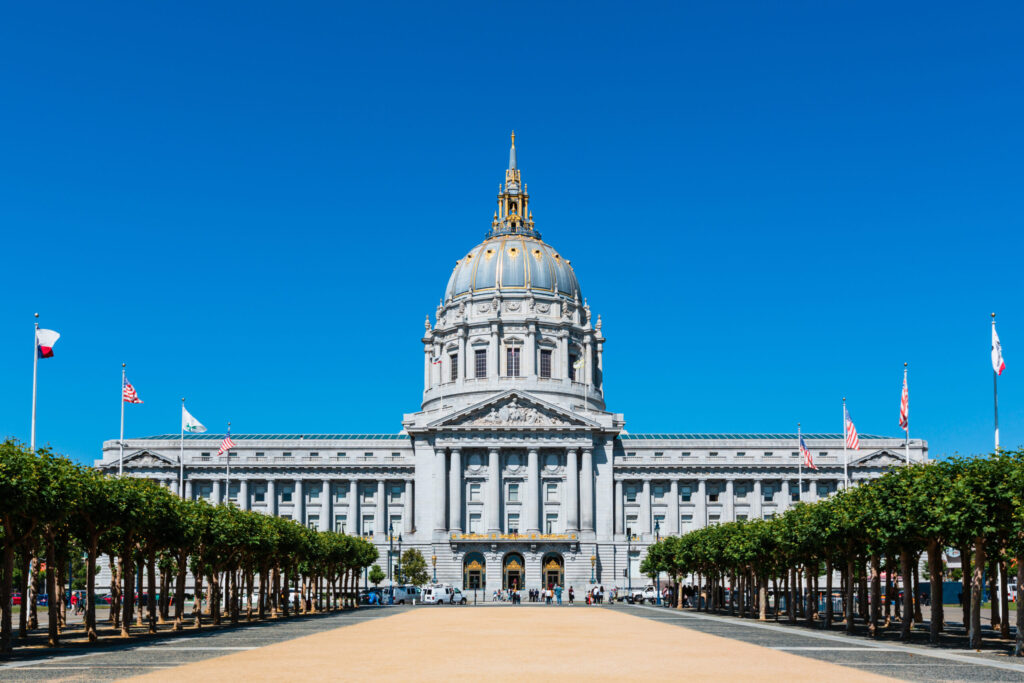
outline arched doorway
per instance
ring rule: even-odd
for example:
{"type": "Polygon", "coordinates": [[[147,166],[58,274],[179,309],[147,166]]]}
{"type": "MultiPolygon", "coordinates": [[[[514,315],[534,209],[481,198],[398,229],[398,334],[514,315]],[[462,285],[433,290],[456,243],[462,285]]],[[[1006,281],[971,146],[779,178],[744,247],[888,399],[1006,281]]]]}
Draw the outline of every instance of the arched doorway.
{"type": "Polygon", "coordinates": [[[469,590],[484,589],[486,585],[486,563],[482,554],[478,552],[470,552],[465,555],[463,562],[463,590],[469,590]]]}
{"type": "Polygon", "coordinates": [[[561,555],[557,553],[549,553],[543,556],[542,565],[542,578],[544,587],[548,588],[552,588],[556,585],[564,585],[564,561],[561,555]]]}
{"type": "Polygon", "coordinates": [[[508,553],[503,560],[503,575],[502,588],[516,590],[523,588],[525,576],[525,562],[522,556],[518,553],[508,553]]]}

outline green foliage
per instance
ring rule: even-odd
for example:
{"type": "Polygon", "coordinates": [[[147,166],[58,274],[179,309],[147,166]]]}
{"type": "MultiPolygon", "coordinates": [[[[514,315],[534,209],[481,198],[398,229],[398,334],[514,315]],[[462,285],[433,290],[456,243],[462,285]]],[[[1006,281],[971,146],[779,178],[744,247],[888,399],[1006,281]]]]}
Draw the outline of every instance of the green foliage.
{"type": "Polygon", "coordinates": [[[427,583],[430,579],[430,573],[428,569],[426,561],[422,554],[418,549],[413,548],[405,551],[401,557],[401,566],[402,580],[406,583],[417,586],[421,586],[427,583]]]}
{"type": "Polygon", "coordinates": [[[368,579],[376,588],[386,577],[386,575],[379,565],[374,564],[369,571],[368,575],[368,579]]]}

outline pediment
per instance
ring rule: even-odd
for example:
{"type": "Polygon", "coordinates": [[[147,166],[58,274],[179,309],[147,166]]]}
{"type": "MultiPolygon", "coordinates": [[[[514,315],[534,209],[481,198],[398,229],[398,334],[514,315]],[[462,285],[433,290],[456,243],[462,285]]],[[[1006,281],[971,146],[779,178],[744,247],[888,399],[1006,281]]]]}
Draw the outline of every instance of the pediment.
{"type": "Polygon", "coordinates": [[[905,456],[901,453],[886,449],[882,449],[865,455],[857,459],[850,462],[850,467],[886,467],[905,464],[905,456]]]}
{"type": "MultiPolygon", "coordinates": [[[[151,450],[145,449],[124,454],[124,465],[136,467],[159,467],[172,465],[176,466],[178,462],[176,458],[172,458],[151,450]]],[[[104,469],[110,469],[118,467],[118,461],[115,459],[112,463],[108,463],[104,469]]]]}
{"type": "Polygon", "coordinates": [[[599,427],[598,423],[520,391],[512,390],[497,395],[468,408],[438,420],[427,426],[434,428],[566,428],[581,427],[588,428],[599,427]]]}

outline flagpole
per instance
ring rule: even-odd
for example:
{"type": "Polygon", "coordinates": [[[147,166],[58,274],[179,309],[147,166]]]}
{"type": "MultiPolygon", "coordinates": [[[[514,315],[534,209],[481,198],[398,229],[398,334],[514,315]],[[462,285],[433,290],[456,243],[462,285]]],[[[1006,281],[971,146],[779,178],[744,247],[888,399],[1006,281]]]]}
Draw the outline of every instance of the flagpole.
{"type": "Polygon", "coordinates": [[[123,459],[124,419],[124,390],[126,378],[126,365],[123,361],[122,366],[121,401],[120,402],[120,428],[119,451],[119,465],[118,472],[119,476],[123,475],[123,459]]]}
{"type": "Polygon", "coordinates": [[[179,479],[179,492],[181,497],[185,498],[185,488],[184,475],[185,473],[183,455],[184,447],[184,424],[185,398],[181,398],[182,404],[181,436],[180,443],[179,464],[180,468],[179,479]]]}
{"type": "Polygon", "coordinates": [[[844,466],[844,488],[849,489],[848,459],[847,440],[848,429],[847,424],[847,414],[845,404],[845,397],[843,397],[843,444],[844,466]]]}
{"type": "MultiPolygon", "coordinates": [[[[994,401],[994,433],[995,449],[997,452],[1000,448],[998,414],[998,395],[997,391],[998,379],[998,374],[994,365],[993,368],[993,379],[994,401]]],[[[994,331],[995,327],[995,318],[996,314],[994,312],[991,314],[994,339],[995,335],[994,331]]]]}
{"type": "MultiPolygon", "coordinates": [[[[908,407],[906,420],[907,424],[905,431],[905,457],[906,465],[910,465],[909,436],[909,398],[908,400],[908,407]]],[[[908,363],[904,362],[904,386],[907,386],[907,369],[908,363]]]]}
{"type": "Polygon", "coordinates": [[[803,495],[802,478],[802,465],[804,458],[802,450],[800,447],[801,437],[801,426],[798,421],[798,451],[799,455],[798,468],[798,502],[802,502],[803,495]]]}
{"type": "Polygon", "coordinates": [[[30,437],[30,451],[35,452],[36,432],[36,416],[37,394],[37,370],[39,353],[38,334],[39,327],[38,322],[39,314],[35,313],[34,337],[33,348],[33,378],[32,401],[31,426],[30,437]]]}
{"type": "MultiPolygon", "coordinates": [[[[226,462],[226,472],[225,491],[224,500],[225,504],[230,503],[230,448],[225,452],[226,462]]],[[[228,421],[227,435],[230,436],[230,431],[231,421],[228,421]]]]}

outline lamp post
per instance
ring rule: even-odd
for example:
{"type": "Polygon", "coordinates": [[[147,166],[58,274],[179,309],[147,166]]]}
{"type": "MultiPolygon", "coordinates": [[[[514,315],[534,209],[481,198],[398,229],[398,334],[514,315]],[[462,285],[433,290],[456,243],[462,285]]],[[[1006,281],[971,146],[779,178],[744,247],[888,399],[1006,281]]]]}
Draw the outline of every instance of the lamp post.
{"type": "Polygon", "coordinates": [[[392,575],[392,562],[394,554],[393,551],[393,543],[394,539],[393,534],[393,524],[389,522],[388,531],[389,548],[388,563],[388,579],[389,585],[393,586],[392,575]]]}
{"type": "MultiPolygon", "coordinates": [[[[656,604],[660,606],[662,602],[660,586],[660,568],[657,568],[656,581],[656,587],[657,593],[656,600],[656,604]]],[[[660,540],[660,523],[656,518],[654,528],[656,539],[656,545],[660,540]]]]}
{"type": "Polygon", "coordinates": [[[437,583],[436,568],[437,559],[436,555],[432,555],[431,559],[433,570],[433,583],[435,584],[437,583]]]}
{"type": "Polygon", "coordinates": [[[591,580],[591,585],[595,584],[595,576],[596,556],[592,555],[590,559],[592,569],[591,580]]]}
{"type": "Polygon", "coordinates": [[[400,585],[404,583],[403,579],[402,564],[402,534],[399,534],[398,541],[398,576],[397,578],[400,585]]]}
{"type": "Polygon", "coordinates": [[[627,578],[627,595],[630,601],[632,600],[631,577],[631,545],[632,537],[631,528],[626,528],[627,542],[626,574],[627,578]]]}

